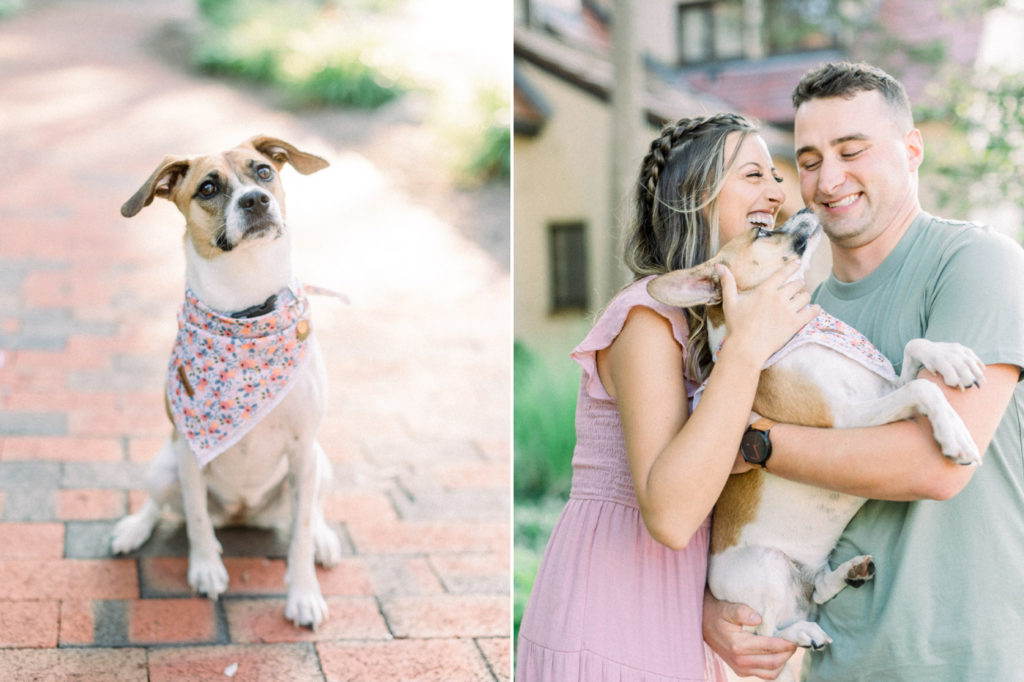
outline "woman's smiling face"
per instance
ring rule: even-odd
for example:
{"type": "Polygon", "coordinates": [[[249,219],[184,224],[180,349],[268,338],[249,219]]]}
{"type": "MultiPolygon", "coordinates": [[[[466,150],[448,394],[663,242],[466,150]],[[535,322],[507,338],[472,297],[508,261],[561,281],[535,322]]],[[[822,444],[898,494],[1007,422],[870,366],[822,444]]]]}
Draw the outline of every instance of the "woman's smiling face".
{"type": "Polygon", "coordinates": [[[719,244],[723,245],[738,235],[748,230],[757,228],[772,229],[780,207],[785,200],[785,194],[780,186],[781,181],[774,166],[766,144],[761,135],[749,134],[744,137],[738,131],[727,135],[724,151],[726,162],[735,155],[735,160],[727,174],[717,199],[719,223],[719,244]]]}

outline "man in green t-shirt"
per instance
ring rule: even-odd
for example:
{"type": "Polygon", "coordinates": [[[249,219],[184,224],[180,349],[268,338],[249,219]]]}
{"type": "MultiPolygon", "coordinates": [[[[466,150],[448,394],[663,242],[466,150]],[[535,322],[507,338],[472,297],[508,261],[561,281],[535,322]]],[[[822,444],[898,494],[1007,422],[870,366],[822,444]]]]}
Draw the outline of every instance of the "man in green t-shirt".
{"type": "MultiPolygon", "coordinates": [[[[923,417],[874,428],[837,430],[777,425],[771,430],[772,454],[766,469],[783,477],[871,498],[845,530],[832,556],[833,566],[861,553],[875,556],[877,576],[859,589],[847,589],[821,608],[819,622],[835,641],[805,657],[804,680],[943,681],[1022,679],[1024,668],[1024,586],[1019,567],[1024,558],[1024,384],[1019,383],[1024,362],[1024,249],[1008,238],[978,224],[937,219],[920,210],[917,173],[925,152],[903,87],[887,73],[864,64],[828,64],[806,74],[794,90],[796,154],[803,200],[819,217],[831,244],[834,270],[813,296],[824,309],[864,333],[900,371],[904,344],[916,337],[960,343],[973,348],[986,366],[982,387],[962,392],[948,388],[930,371],[920,374],[940,386],[984,453],[983,466],[960,467],[941,455],[923,417]]],[[[705,601],[705,639],[739,673],[773,677],[794,648],[786,641],[743,633],[739,626],[759,619],[747,606],[718,602],[709,596],[705,601]]]]}

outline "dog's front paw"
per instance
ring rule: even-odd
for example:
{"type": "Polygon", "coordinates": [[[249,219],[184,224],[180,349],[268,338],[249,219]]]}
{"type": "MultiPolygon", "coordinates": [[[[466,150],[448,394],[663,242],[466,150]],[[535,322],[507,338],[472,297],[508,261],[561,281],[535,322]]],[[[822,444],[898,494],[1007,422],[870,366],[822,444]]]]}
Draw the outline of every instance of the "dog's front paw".
{"type": "Polygon", "coordinates": [[[917,359],[924,368],[939,374],[947,385],[963,390],[972,386],[977,386],[984,381],[984,366],[973,350],[958,343],[935,342],[923,339],[915,339],[908,343],[906,352],[917,359]]]}
{"type": "Polygon", "coordinates": [[[201,557],[194,553],[189,557],[188,584],[196,593],[203,595],[212,600],[217,600],[220,594],[226,591],[229,581],[228,573],[219,556],[207,557],[201,557]]]}
{"type": "Polygon", "coordinates": [[[292,588],[288,592],[285,614],[286,618],[291,621],[298,627],[307,626],[314,630],[329,616],[328,607],[318,587],[314,589],[302,589],[292,588]]]}
{"type": "Polygon", "coordinates": [[[961,465],[981,465],[982,459],[974,440],[958,415],[950,407],[947,415],[929,415],[933,430],[933,436],[939,444],[943,455],[961,465]]]}

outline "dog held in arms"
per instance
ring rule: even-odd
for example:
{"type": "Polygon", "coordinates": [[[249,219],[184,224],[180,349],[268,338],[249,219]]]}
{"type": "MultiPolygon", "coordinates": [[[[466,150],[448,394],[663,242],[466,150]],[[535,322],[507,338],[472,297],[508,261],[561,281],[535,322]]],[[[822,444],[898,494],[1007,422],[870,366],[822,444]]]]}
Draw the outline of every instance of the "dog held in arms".
{"type": "MultiPolygon", "coordinates": [[[[716,599],[747,604],[762,615],[762,623],[752,630],[757,634],[780,637],[803,647],[822,648],[832,640],[814,620],[818,608],[848,585],[859,586],[874,575],[872,556],[858,556],[831,570],[827,560],[845,526],[866,500],[782,479],[756,467],[751,471],[730,477],[714,508],[708,585],[716,599]]],[[[760,376],[752,411],[771,421],[821,427],[845,428],[878,425],[920,415],[927,416],[944,455],[961,464],[980,464],[979,452],[967,429],[936,384],[915,377],[922,368],[937,372],[947,385],[964,389],[983,379],[983,366],[972,351],[960,345],[914,339],[907,344],[899,378],[886,358],[860,334],[823,312],[768,361],[760,376]]],[[[822,231],[814,214],[805,208],[776,230],[758,226],[730,241],[710,260],[698,266],[661,275],[650,282],[647,290],[659,301],[681,307],[705,306],[711,348],[720,348],[726,333],[715,263],[725,263],[733,273],[741,296],[794,258],[802,260],[801,278],[822,231]]]]}
{"type": "Polygon", "coordinates": [[[328,162],[279,139],[258,135],[228,151],[202,156],[168,156],[120,210],[125,217],[135,216],[157,196],[172,201],[185,218],[186,298],[179,315],[179,332],[168,368],[165,403],[174,428],[146,474],[149,498],[138,512],[122,519],[113,530],[111,545],[115,553],[133,552],[147,541],[166,506],[184,516],[190,548],[188,582],[193,590],[215,600],[228,588],[228,576],[213,527],[241,524],[272,528],[291,519],[291,537],[287,557],[287,597],[285,616],[299,626],[317,627],[329,614],[315,573],[315,562],[331,567],[341,559],[340,541],[323,519],[322,504],[331,482],[331,464],[315,438],[325,411],[326,371],[311,327],[305,290],[292,275],[290,235],[286,225],[284,193],[279,174],[286,163],[305,176],[326,167],[328,162]]]}

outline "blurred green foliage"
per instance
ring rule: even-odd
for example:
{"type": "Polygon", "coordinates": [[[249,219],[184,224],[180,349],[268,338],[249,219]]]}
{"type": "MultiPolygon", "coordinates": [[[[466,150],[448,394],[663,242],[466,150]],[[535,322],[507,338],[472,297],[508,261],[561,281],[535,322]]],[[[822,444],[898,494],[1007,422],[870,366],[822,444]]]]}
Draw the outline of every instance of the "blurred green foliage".
{"type": "Polygon", "coordinates": [[[0,0],[0,20],[15,14],[24,8],[24,0],[0,0]]]}
{"type": "Polygon", "coordinates": [[[365,34],[357,29],[372,12],[386,10],[394,4],[390,0],[335,2],[318,2],[314,0],[197,0],[197,6],[204,21],[203,29],[193,54],[195,66],[210,72],[230,75],[276,86],[304,104],[375,108],[396,98],[406,89],[395,69],[380,61],[380,52],[365,34]]]}
{"type": "Polygon", "coordinates": [[[968,214],[972,207],[998,205],[1002,203],[1024,205],[1024,175],[1020,172],[1024,165],[1024,74],[990,70],[968,74],[954,73],[947,76],[942,89],[947,95],[929,107],[921,107],[915,113],[920,121],[940,121],[948,125],[949,132],[941,145],[928,148],[923,173],[927,174],[930,189],[936,193],[943,206],[961,215],[968,214]]]}
{"type": "Polygon", "coordinates": [[[481,89],[477,96],[477,106],[480,123],[474,140],[470,140],[468,159],[462,174],[478,181],[507,180],[511,175],[511,136],[510,117],[511,113],[507,94],[495,87],[481,89]]]}
{"type": "Polygon", "coordinates": [[[516,341],[513,354],[514,385],[513,428],[515,468],[514,496],[518,499],[567,495],[571,478],[571,458],[575,444],[575,417],[576,395],[579,379],[575,364],[567,361],[558,364],[557,369],[521,343],[516,341]]]}
{"type": "Polygon", "coordinates": [[[575,364],[567,360],[559,363],[557,369],[523,344],[517,341],[514,345],[514,441],[515,463],[514,490],[514,523],[513,608],[514,636],[517,640],[520,622],[548,539],[568,495],[571,479],[571,458],[575,444],[575,410],[579,377],[575,364]]]}

